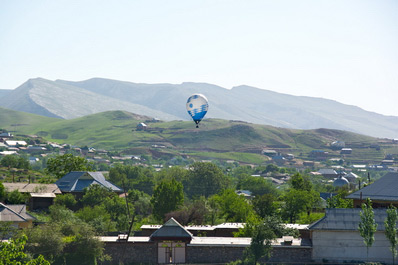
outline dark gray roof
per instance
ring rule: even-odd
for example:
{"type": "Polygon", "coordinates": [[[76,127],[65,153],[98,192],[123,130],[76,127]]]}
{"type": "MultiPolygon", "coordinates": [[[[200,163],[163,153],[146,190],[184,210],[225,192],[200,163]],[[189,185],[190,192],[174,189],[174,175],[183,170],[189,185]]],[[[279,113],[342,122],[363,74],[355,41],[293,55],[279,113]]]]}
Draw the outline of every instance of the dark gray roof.
{"type": "Polygon", "coordinates": [[[11,222],[25,222],[30,220],[34,220],[35,218],[26,212],[26,205],[6,205],[2,203],[0,203],[0,221],[11,222]]]}
{"type": "Polygon", "coordinates": [[[151,240],[156,239],[179,238],[182,239],[192,239],[193,235],[188,231],[173,218],[170,218],[164,225],[157,230],[150,236],[151,240]]]}
{"type": "Polygon", "coordinates": [[[381,178],[373,183],[347,196],[346,198],[351,199],[360,199],[362,192],[362,199],[370,198],[371,200],[380,201],[398,201],[398,172],[389,172],[381,178]]]}
{"type": "MultiPolygon", "coordinates": [[[[360,219],[360,212],[363,209],[357,208],[344,208],[346,209],[338,208],[331,209],[326,209],[326,213],[324,217],[316,222],[310,225],[309,228],[311,230],[347,230],[351,231],[358,230],[360,219]]],[[[380,231],[384,231],[384,221],[387,215],[386,213],[386,209],[374,209],[375,220],[378,225],[377,230],[380,231]]]]}
{"type": "Polygon", "coordinates": [[[96,172],[76,171],[72,171],[57,181],[56,182],[57,185],[62,192],[83,192],[83,190],[91,185],[96,184],[101,185],[107,188],[109,188],[116,192],[123,192],[120,188],[108,181],[107,181],[101,172],[96,172]]]}

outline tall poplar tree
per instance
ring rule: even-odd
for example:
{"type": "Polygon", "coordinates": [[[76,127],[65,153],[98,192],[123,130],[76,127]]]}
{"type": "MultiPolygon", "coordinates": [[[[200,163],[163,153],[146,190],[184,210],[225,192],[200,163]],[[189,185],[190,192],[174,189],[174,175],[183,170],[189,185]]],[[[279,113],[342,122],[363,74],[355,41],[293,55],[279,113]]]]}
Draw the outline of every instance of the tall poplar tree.
{"type": "Polygon", "coordinates": [[[397,231],[397,227],[396,227],[398,219],[398,213],[396,207],[395,207],[391,205],[387,211],[387,216],[384,222],[385,226],[385,234],[390,243],[390,249],[392,253],[393,260],[393,264],[395,264],[395,258],[397,255],[397,250],[396,248],[398,244],[397,231]]]}
{"type": "Polygon", "coordinates": [[[373,244],[375,239],[374,236],[375,231],[376,233],[377,227],[377,223],[375,222],[374,213],[371,201],[368,197],[367,200],[365,204],[362,204],[362,210],[360,213],[360,218],[359,227],[358,227],[361,237],[363,237],[365,245],[366,245],[367,249],[367,260],[368,258],[369,249],[373,244]]]}

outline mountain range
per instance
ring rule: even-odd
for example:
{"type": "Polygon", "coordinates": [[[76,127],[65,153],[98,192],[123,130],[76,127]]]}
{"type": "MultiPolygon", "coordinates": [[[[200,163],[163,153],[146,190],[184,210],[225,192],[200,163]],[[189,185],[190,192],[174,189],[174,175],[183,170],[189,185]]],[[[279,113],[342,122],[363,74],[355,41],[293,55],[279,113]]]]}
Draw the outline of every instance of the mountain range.
{"type": "Polygon", "coordinates": [[[398,138],[398,116],[387,116],[364,110],[358,107],[344,104],[329,99],[289,95],[247,86],[240,86],[229,89],[206,83],[158,84],[145,84],[98,78],[77,82],[62,80],[51,81],[41,78],[29,80],[14,90],[0,90],[0,106],[9,109],[31,113],[54,118],[71,119],[91,114],[112,110],[122,110],[141,115],[145,115],[167,121],[176,120],[190,120],[185,108],[186,98],[195,93],[205,94],[209,101],[209,110],[205,118],[216,118],[230,120],[237,120],[259,124],[265,124],[284,128],[305,129],[327,128],[343,130],[381,138],[398,138]]]}

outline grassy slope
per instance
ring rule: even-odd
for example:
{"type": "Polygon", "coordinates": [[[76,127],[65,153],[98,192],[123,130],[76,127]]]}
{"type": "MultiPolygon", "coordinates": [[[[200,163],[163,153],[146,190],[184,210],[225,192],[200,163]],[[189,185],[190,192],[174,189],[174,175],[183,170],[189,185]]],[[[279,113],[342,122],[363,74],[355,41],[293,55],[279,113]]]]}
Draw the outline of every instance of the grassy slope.
{"type": "MultiPolygon", "coordinates": [[[[216,158],[246,162],[260,163],[268,159],[260,154],[263,148],[275,149],[285,153],[292,153],[296,155],[300,153],[307,153],[314,149],[325,149],[330,142],[338,140],[357,146],[377,142],[374,138],[344,131],[324,129],[312,130],[296,130],[279,128],[242,122],[213,119],[206,119],[200,124],[200,128],[196,129],[193,122],[178,121],[153,123],[148,121],[149,131],[136,131],[137,124],[151,119],[149,117],[141,116],[122,111],[111,111],[87,116],[70,120],[55,119],[19,112],[3,110],[0,113],[0,126],[9,130],[16,128],[10,124],[26,124],[16,127],[18,133],[39,135],[48,140],[63,143],[68,143],[80,146],[90,146],[112,150],[124,150],[128,149],[146,153],[154,144],[167,146],[156,151],[162,153],[191,155],[206,158],[216,158]]],[[[362,155],[376,157],[382,157],[383,153],[374,149],[362,148],[355,152],[362,155]]]]}
{"type": "Polygon", "coordinates": [[[47,124],[53,123],[59,121],[63,121],[55,118],[51,118],[33,114],[5,109],[0,107],[0,128],[5,129],[11,132],[15,132],[19,134],[30,134],[38,129],[43,126],[47,124]]]}

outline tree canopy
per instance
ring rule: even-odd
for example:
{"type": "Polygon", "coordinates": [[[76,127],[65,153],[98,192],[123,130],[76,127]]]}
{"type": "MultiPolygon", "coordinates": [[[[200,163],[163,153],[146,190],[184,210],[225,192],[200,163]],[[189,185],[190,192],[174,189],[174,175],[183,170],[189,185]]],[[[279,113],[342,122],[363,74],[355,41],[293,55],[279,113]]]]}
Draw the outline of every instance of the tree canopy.
{"type": "Polygon", "coordinates": [[[183,187],[182,183],[175,180],[174,178],[170,180],[165,180],[161,182],[156,187],[153,195],[151,199],[151,202],[153,206],[153,213],[157,220],[163,220],[166,213],[177,210],[179,207],[183,205],[184,199],[183,187]]]}
{"type": "Polygon", "coordinates": [[[75,156],[72,154],[65,154],[63,155],[59,155],[55,157],[51,158],[48,159],[47,164],[46,171],[51,174],[57,176],[55,177],[60,178],[62,177],[68,173],[74,171],[92,171],[93,169],[92,165],[88,160],[83,157],[75,156]]]}
{"type": "Polygon", "coordinates": [[[185,190],[189,197],[195,197],[204,196],[207,198],[212,195],[216,194],[224,189],[228,188],[230,181],[228,177],[223,174],[222,170],[213,163],[205,162],[196,162],[190,166],[190,170],[188,174],[187,179],[184,183],[185,190]]]}

